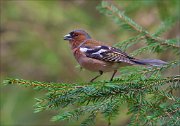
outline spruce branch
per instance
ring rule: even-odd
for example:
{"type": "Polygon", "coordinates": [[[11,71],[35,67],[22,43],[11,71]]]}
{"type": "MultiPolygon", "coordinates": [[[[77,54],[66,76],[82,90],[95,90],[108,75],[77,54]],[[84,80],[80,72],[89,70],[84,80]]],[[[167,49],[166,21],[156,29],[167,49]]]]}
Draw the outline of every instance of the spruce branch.
{"type": "MultiPolygon", "coordinates": [[[[130,28],[132,30],[140,34],[143,34],[145,38],[146,39],[150,42],[155,42],[163,46],[166,46],[178,49],[179,51],[180,47],[179,45],[170,44],[169,41],[170,40],[161,39],[163,38],[158,37],[158,34],[160,34],[160,32],[156,33],[152,35],[145,29],[136,23],[131,19],[124,14],[124,13],[111,3],[107,2],[108,1],[103,1],[101,5],[101,6],[98,7],[98,8],[101,12],[106,14],[112,16],[116,23],[120,24],[120,25],[126,29],[130,28]]],[[[162,29],[161,31],[163,31],[162,29]]]]}
{"type": "Polygon", "coordinates": [[[135,36],[121,42],[119,42],[113,46],[120,47],[120,49],[124,51],[131,46],[137,43],[142,42],[140,41],[144,39],[144,34],[140,34],[140,35],[135,36]]]}
{"type": "Polygon", "coordinates": [[[88,85],[88,83],[75,84],[71,85],[63,83],[46,82],[32,81],[21,79],[7,78],[7,79],[3,81],[4,86],[5,85],[10,84],[16,84],[27,87],[32,87],[37,90],[41,90],[54,91],[65,91],[70,90],[76,88],[80,88],[84,86],[88,85]]]}
{"type": "MultiPolygon", "coordinates": [[[[162,78],[153,77],[144,79],[138,78],[135,81],[128,77],[130,79],[117,79],[111,82],[106,81],[102,81],[91,83],[91,85],[82,86],[81,88],[77,88],[72,84],[68,84],[61,86],[61,84],[53,83],[57,86],[49,85],[49,83],[43,82],[22,80],[16,79],[8,79],[3,82],[6,84],[16,84],[24,86],[29,86],[33,88],[36,86],[35,90],[36,89],[40,89],[44,87],[46,91],[47,90],[45,85],[47,85],[49,92],[41,99],[35,99],[37,100],[35,112],[39,112],[45,110],[58,109],[62,108],[62,109],[72,105],[81,106],[73,111],[66,112],[57,115],[52,118],[53,121],[62,120],[79,119],[80,116],[85,114],[91,113],[87,119],[81,125],[92,125],[97,113],[101,113],[108,118],[109,125],[113,117],[118,116],[118,110],[121,105],[125,103],[129,104],[129,113],[134,113],[135,119],[133,122],[136,123],[142,122],[142,118],[152,115],[151,111],[164,111],[158,107],[165,101],[164,97],[165,98],[174,102],[178,102],[178,98],[175,97],[167,92],[162,92],[161,86],[172,83],[180,83],[180,75],[176,75],[178,76],[174,76],[162,78]],[[144,95],[153,94],[154,96],[158,96],[159,99],[158,102],[154,102],[155,98],[151,101],[147,102],[144,95]],[[65,89],[63,92],[61,88],[65,89]],[[56,90],[52,89],[55,88],[56,90]]],[[[160,114],[153,116],[156,120],[159,118],[161,119],[160,114]]],[[[173,109],[168,111],[168,113],[173,113],[172,111],[177,112],[173,109]]],[[[150,119],[145,121],[149,122],[153,119],[150,119]]]]}

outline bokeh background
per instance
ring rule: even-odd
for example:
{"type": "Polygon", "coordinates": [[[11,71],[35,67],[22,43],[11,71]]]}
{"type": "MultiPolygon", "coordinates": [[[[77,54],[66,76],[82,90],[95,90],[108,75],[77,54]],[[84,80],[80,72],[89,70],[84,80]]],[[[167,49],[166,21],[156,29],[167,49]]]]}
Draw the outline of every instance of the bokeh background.
{"type": "MultiPolygon", "coordinates": [[[[51,1],[45,0],[1,0],[0,3],[1,12],[0,25],[0,51],[1,55],[0,59],[1,64],[0,69],[1,81],[7,77],[20,78],[30,80],[34,80],[50,82],[59,82],[72,83],[88,81],[97,74],[84,70],[80,70],[71,52],[68,42],[63,40],[63,36],[75,29],[85,29],[94,38],[112,44],[125,40],[135,35],[135,33],[127,31],[116,25],[110,18],[100,14],[96,7],[102,2],[99,0],[68,0],[70,1],[56,0],[51,1]]],[[[58,113],[55,111],[48,111],[34,114],[33,111],[35,102],[34,98],[43,96],[44,92],[36,92],[29,88],[25,88],[14,85],[9,85],[7,86],[1,86],[1,94],[0,105],[1,113],[0,120],[0,125],[5,126],[31,126],[44,125],[42,126],[57,125],[62,126],[69,125],[73,126],[79,124],[79,122],[74,121],[67,123],[66,121],[62,122],[53,122],[49,121],[53,115],[58,113]]],[[[114,4],[117,5],[120,9],[125,11],[125,13],[139,24],[147,29],[152,33],[159,27],[163,20],[165,20],[169,17],[174,17],[178,16],[180,2],[177,0],[150,0],[128,1],[110,1],[114,4]]],[[[159,58],[166,61],[177,59],[169,49],[163,54],[157,54],[147,53],[137,56],[139,58],[144,58],[148,57],[155,58],[159,58]]],[[[122,106],[121,114],[115,120],[113,124],[117,126],[126,125],[129,121],[129,115],[125,115],[127,111],[125,106],[122,106]]],[[[179,36],[179,22],[177,22],[161,37],[166,38],[175,38],[179,36]]],[[[99,116],[96,125],[101,126],[105,126],[107,125],[106,121],[99,116]]],[[[138,43],[127,50],[128,53],[143,46],[143,43],[138,43]]],[[[109,79],[110,74],[108,73],[99,79],[109,79]]],[[[170,74],[176,73],[180,72],[176,69],[165,74],[170,74]]]]}

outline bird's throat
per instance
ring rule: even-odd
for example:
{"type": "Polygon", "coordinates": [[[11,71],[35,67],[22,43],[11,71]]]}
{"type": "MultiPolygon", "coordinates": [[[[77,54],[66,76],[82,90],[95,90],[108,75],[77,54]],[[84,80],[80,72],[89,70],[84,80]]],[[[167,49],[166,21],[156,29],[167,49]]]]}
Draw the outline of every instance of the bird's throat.
{"type": "Polygon", "coordinates": [[[82,41],[70,41],[71,49],[74,49],[80,47],[80,46],[84,40],[80,40],[82,41]]]}

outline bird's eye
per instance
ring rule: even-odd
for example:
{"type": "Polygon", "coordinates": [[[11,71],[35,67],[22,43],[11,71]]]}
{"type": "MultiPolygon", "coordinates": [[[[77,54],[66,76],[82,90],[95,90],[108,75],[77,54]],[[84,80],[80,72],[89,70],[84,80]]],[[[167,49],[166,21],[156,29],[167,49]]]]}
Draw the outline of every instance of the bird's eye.
{"type": "Polygon", "coordinates": [[[74,36],[78,36],[78,34],[74,34],[74,36]]]}

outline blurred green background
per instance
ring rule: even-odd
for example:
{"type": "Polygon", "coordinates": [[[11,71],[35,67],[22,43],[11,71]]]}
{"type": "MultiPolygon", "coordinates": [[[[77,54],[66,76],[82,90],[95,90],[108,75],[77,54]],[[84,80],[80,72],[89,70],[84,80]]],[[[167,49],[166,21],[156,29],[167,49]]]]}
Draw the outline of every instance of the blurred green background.
{"type": "MultiPolygon", "coordinates": [[[[110,18],[100,14],[96,7],[102,2],[99,0],[69,0],[71,1],[55,0],[51,1],[45,0],[1,0],[0,4],[1,8],[0,28],[1,70],[0,68],[1,81],[7,77],[20,78],[30,80],[34,80],[52,82],[59,82],[72,83],[88,81],[97,74],[85,70],[81,71],[77,66],[78,65],[73,56],[68,42],[63,40],[63,36],[75,29],[84,29],[94,38],[112,44],[125,40],[137,34],[124,30],[113,22],[110,18]]],[[[79,124],[79,122],[53,122],[49,121],[53,115],[58,113],[55,111],[50,111],[33,114],[33,106],[35,102],[34,98],[43,96],[44,92],[36,92],[29,88],[25,88],[14,85],[9,85],[4,87],[1,86],[1,101],[0,105],[1,113],[1,120],[0,125],[5,126],[34,126],[41,125],[45,126],[52,125],[60,125],[58,126],[70,125],[74,126],[79,124]]],[[[180,2],[177,0],[151,0],[147,1],[140,0],[142,1],[111,1],[116,5],[135,21],[152,33],[158,28],[162,21],[170,17],[174,17],[178,16],[180,2]]],[[[163,54],[153,54],[148,52],[136,57],[141,58],[159,58],[166,61],[170,61],[178,57],[174,57],[170,49],[163,54]]],[[[127,111],[125,106],[122,106],[120,115],[115,120],[113,124],[118,126],[125,125],[129,122],[129,116],[125,115],[127,111]]],[[[163,38],[174,38],[179,36],[179,22],[173,25],[163,36],[163,38]]],[[[99,116],[96,125],[101,126],[105,126],[107,125],[106,121],[99,116]]],[[[139,43],[127,50],[128,53],[143,46],[143,43],[139,43]]],[[[108,73],[98,79],[109,79],[111,73],[108,73]]],[[[165,74],[173,74],[178,73],[177,68],[165,74]]]]}

